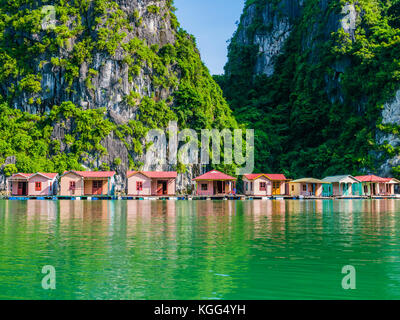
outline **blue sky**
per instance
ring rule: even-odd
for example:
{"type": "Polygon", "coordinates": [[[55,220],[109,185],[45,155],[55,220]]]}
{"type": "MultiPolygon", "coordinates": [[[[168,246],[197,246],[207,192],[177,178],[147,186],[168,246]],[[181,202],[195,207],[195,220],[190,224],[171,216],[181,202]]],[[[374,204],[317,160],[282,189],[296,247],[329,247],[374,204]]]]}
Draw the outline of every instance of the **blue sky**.
{"type": "Polygon", "coordinates": [[[177,9],[176,14],[180,23],[182,28],[195,36],[197,41],[197,45],[201,53],[202,59],[210,70],[211,74],[222,74],[224,66],[227,60],[227,42],[232,36],[236,28],[235,22],[239,20],[244,6],[244,0],[174,0],[174,5],[177,9]]]}

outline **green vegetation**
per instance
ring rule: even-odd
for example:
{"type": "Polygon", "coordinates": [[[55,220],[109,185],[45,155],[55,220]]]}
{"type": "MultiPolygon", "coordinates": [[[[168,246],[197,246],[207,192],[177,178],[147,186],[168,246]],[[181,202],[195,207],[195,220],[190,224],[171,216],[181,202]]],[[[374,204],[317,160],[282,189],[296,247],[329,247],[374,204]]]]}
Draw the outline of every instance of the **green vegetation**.
{"type": "MultiPolygon", "coordinates": [[[[46,5],[55,5],[57,22],[54,28],[42,28],[44,13],[36,0],[0,0],[0,166],[15,156],[15,164],[4,165],[3,172],[8,175],[14,172],[55,171],[60,173],[65,170],[82,169],[82,163],[94,170],[121,167],[121,158],[112,159],[108,164],[102,160],[108,153],[102,142],[109,136],[121,140],[129,153],[129,168],[138,168],[142,163],[134,161],[135,156],[143,153],[145,147],[144,138],[150,128],[167,127],[169,120],[177,120],[181,128],[236,128],[237,124],[218,86],[200,59],[193,37],[180,28],[175,15],[172,1],[166,1],[165,6],[153,5],[147,7],[147,11],[153,16],[170,22],[170,27],[176,40],[161,47],[157,44],[149,45],[146,39],[138,39],[136,28],[146,28],[138,10],[129,13],[122,10],[114,0],[81,0],[71,1],[61,0],[47,1],[46,5]],[[151,79],[151,91],[140,94],[134,89],[121,100],[134,111],[135,117],[124,124],[115,124],[106,109],[88,109],[70,101],[81,101],[81,88],[93,95],[101,90],[95,86],[101,67],[93,62],[97,53],[129,69],[128,80],[131,84],[142,74],[151,79]],[[48,76],[49,70],[55,78],[62,79],[65,89],[63,94],[49,100],[48,95],[54,88],[48,88],[48,76]],[[28,105],[38,113],[30,114],[19,110],[28,105]],[[82,70],[87,70],[83,85],[80,80],[82,70]]],[[[177,169],[184,171],[184,166],[180,163],[177,169]]]]}
{"type": "MultiPolygon", "coordinates": [[[[399,150],[388,145],[378,146],[375,142],[378,129],[398,135],[400,127],[396,125],[382,125],[380,115],[383,104],[391,99],[399,88],[400,74],[399,58],[400,54],[399,1],[360,0],[356,1],[331,1],[326,12],[322,12],[318,0],[305,1],[302,15],[294,24],[293,30],[284,47],[284,52],[277,60],[274,73],[270,78],[263,75],[254,76],[254,68],[257,60],[258,46],[253,45],[255,34],[264,34],[266,26],[262,24],[261,14],[267,2],[277,4],[276,0],[251,0],[245,5],[256,4],[259,15],[251,26],[245,30],[250,44],[246,45],[238,41],[236,32],[229,46],[229,61],[225,68],[226,76],[216,76],[238,121],[256,129],[256,171],[266,172],[283,171],[292,177],[309,176],[322,177],[326,175],[345,173],[357,174],[362,169],[376,170],[381,160],[388,156],[399,155],[399,150]],[[333,33],[328,29],[330,16],[338,16],[346,3],[354,3],[357,11],[357,28],[353,38],[342,30],[333,33]],[[343,66],[343,70],[337,69],[337,65],[343,66]]],[[[245,28],[241,22],[238,32],[245,28]]],[[[394,172],[398,177],[399,168],[395,168],[394,172]]]]}

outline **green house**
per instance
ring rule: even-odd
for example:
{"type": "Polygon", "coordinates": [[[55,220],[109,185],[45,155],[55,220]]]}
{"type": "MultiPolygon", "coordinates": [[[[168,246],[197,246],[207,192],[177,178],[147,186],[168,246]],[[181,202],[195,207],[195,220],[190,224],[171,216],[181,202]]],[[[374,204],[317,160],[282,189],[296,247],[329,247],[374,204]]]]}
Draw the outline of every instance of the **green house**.
{"type": "Polygon", "coordinates": [[[324,186],[324,191],[326,194],[326,196],[357,196],[362,195],[361,191],[361,181],[350,175],[339,175],[337,176],[330,176],[326,177],[322,180],[329,183],[328,185],[324,186]]]}

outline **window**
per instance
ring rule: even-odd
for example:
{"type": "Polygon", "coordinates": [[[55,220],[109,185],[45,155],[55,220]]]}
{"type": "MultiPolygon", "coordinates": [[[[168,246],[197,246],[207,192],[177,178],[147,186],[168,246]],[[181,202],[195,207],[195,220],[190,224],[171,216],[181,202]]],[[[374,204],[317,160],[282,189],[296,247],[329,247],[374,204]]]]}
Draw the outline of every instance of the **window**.
{"type": "Polygon", "coordinates": [[[253,182],[251,182],[250,185],[250,191],[253,191],[253,182]]]}
{"type": "Polygon", "coordinates": [[[76,188],[76,182],[74,181],[70,181],[70,182],[69,186],[70,185],[69,189],[71,190],[75,190],[76,188]]]}
{"type": "Polygon", "coordinates": [[[41,191],[42,189],[42,183],[40,182],[35,182],[35,191],[41,191]]]}
{"type": "Polygon", "coordinates": [[[206,184],[201,184],[201,190],[203,191],[207,191],[208,189],[208,185],[206,184]]]}
{"type": "Polygon", "coordinates": [[[245,182],[245,190],[248,191],[248,182],[245,182]]]}
{"type": "Polygon", "coordinates": [[[292,191],[294,191],[294,185],[292,185],[292,191]]]}
{"type": "Polygon", "coordinates": [[[94,180],[93,183],[93,187],[94,189],[98,189],[102,188],[102,181],[100,180],[94,180]]]}
{"type": "Polygon", "coordinates": [[[266,183],[264,182],[260,182],[260,191],[266,191],[266,183]]]}
{"type": "Polygon", "coordinates": [[[308,185],[304,184],[302,189],[304,190],[302,191],[307,191],[307,186],[308,185]]]}
{"type": "Polygon", "coordinates": [[[136,184],[136,190],[138,191],[142,191],[143,189],[143,182],[141,181],[137,181],[136,184]]]}

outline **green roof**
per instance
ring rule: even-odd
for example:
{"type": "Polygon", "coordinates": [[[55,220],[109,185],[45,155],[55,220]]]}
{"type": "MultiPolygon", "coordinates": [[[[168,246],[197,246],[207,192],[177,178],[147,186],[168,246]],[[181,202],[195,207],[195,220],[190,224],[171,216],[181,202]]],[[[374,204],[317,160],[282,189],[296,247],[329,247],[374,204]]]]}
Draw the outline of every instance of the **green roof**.
{"type": "Polygon", "coordinates": [[[331,183],[338,183],[347,178],[349,178],[355,181],[356,182],[361,182],[352,176],[350,175],[338,175],[336,176],[329,176],[324,178],[323,181],[325,181],[331,183]]]}

